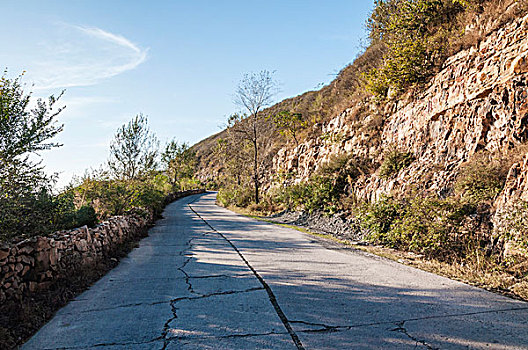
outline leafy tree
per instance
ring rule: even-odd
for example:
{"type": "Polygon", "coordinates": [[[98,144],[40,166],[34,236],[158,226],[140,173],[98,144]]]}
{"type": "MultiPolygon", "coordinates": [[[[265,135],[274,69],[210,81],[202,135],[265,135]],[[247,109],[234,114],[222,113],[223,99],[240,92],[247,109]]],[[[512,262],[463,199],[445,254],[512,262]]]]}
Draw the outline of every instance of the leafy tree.
{"type": "Polygon", "coordinates": [[[182,179],[193,179],[195,168],[197,163],[196,156],[196,152],[190,147],[188,143],[179,144],[176,140],[171,140],[166,146],[164,151],[161,155],[162,162],[165,163],[167,175],[172,186],[175,187],[181,187],[179,183],[182,179]]]}
{"type": "Polygon", "coordinates": [[[10,80],[5,74],[0,79],[0,239],[22,238],[38,234],[46,234],[61,229],[84,225],[94,225],[96,218],[92,208],[88,206],[77,208],[74,204],[71,196],[66,194],[55,196],[52,192],[54,178],[46,175],[40,163],[29,160],[30,154],[61,146],[49,140],[62,131],[63,126],[57,123],[56,118],[64,107],[54,108],[62,94],[57,97],[51,96],[46,101],[38,99],[34,108],[30,109],[31,93],[26,93],[21,83],[22,76],[10,80]]]}
{"type": "Polygon", "coordinates": [[[120,179],[136,179],[156,169],[157,163],[157,157],[159,144],[155,136],[149,129],[147,117],[140,113],[129,122],[118,129],[110,146],[110,157],[108,161],[108,165],[113,175],[120,179]]]}
{"type": "Polygon", "coordinates": [[[14,79],[8,79],[5,74],[0,79],[0,161],[9,162],[16,158],[26,157],[28,153],[32,153],[60,146],[59,144],[47,141],[63,130],[63,125],[57,124],[56,117],[65,107],[54,109],[56,104],[62,95],[62,92],[58,97],[50,96],[47,102],[41,99],[38,99],[34,108],[30,110],[31,93],[25,93],[21,84],[22,75],[14,79]]]}
{"type": "MultiPolygon", "coordinates": [[[[234,180],[236,186],[246,185],[245,180],[251,176],[251,172],[250,165],[253,158],[251,146],[249,143],[241,144],[240,140],[237,139],[237,135],[231,130],[228,129],[227,137],[218,140],[214,150],[216,156],[220,162],[222,173],[225,176],[230,180],[234,180]]],[[[230,181],[222,181],[226,183],[230,181]]]]}
{"type": "Polygon", "coordinates": [[[260,145],[263,133],[267,132],[264,116],[260,113],[262,109],[272,103],[273,98],[277,91],[277,84],[273,77],[271,72],[264,70],[257,73],[245,74],[243,78],[236,89],[234,103],[247,110],[249,115],[234,114],[228,118],[228,128],[238,135],[238,140],[243,143],[249,142],[253,148],[252,171],[252,175],[254,188],[255,202],[259,204],[259,192],[261,172],[260,145]]]}
{"type": "Polygon", "coordinates": [[[300,130],[307,126],[307,122],[303,118],[302,113],[293,113],[289,111],[282,111],[277,114],[273,115],[271,118],[273,122],[281,134],[285,136],[288,135],[292,137],[298,147],[299,142],[297,137],[300,130]]]}

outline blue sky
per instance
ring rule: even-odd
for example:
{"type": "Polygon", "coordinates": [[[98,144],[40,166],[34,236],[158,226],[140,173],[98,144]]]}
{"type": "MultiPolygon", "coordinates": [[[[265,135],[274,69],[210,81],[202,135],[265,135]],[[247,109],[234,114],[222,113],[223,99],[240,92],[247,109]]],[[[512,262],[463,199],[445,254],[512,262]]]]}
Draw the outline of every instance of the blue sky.
{"type": "Polygon", "coordinates": [[[232,96],[238,82],[245,73],[266,70],[274,71],[281,88],[276,101],[315,89],[331,81],[337,72],[356,57],[365,41],[365,21],[373,5],[373,1],[199,1],[138,1],[98,0],[46,1],[2,0],[2,20],[0,65],[7,68],[11,78],[26,70],[24,80],[37,96],[47,96],[67,89],[62,101],[67,107],[58,120],[65,124],[65,130],[56,139],[65,146],[42,154],[46,170],[60,173],[60,185],[67,183],[73,174],[82,175],[85,169],[96,168],[107,160],[110,141],[119,126],[141,112],[149,116],[151,128],[163,143],[173,138],[192,144],[219,131],[227,116],[236,111],[232,96]]]}

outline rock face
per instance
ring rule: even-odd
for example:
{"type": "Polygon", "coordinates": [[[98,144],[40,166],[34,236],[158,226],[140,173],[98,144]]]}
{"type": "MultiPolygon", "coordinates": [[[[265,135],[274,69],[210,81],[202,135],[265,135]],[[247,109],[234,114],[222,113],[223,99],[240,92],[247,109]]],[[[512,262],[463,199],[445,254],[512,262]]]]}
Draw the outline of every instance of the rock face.
{"type": "MultiPolygon", "coordinates": [[[[528,140],[528,15],[490,34],[478,46],[460,52],[446,61],[443,69],[432,80],[424,91],[417,95],[390,104],[381,113],[371,106],[356,106],[345,111],[323,126],[323,137],[307,140],[295,148],[282,148],[273,159],[273,172],[285,171],[297,174],[295,181],[305,180],[323,163],[330,159],[333,154],[348,153],[381,161],[384,150],[393,147],[413,153],[416,159],[411,165],[389,179],[381,179],[377,173],[360,177],[355,186],[356,197],[374,201],[382,194],[397,190],[401,191],[418,184],[428,191],[442,194],[451,187],[461,165],[480,149],[504,153],[528,140]],[[362,118],[355,118],[358,109],[363,109],[362,118]],[[368,125],[381,125],[376,130],[368,125]]],[[[505,189],[496,201],[496,205],[503,206],[517,199],[528,199],[528,153],[522,162],[514,164],[510,171],[505,189]]]]}
{"type": "MultiPolygon", "coordinates": [[[[80,272],[105,258],[112,256],[114,250],[122,243],[135,240],[143,236],[153,219],[152,214],[145,211],[131,213],[130,215],[112,217],[93,228],[84,227],[58,232],[53,235],[34,237],[15,244],[0,244],[0,304],[9,301],[18,301],[33,293],[44,291],[57,280],[73,275],[80,272]]],[[[170,194],[167,198],[167,202],[189,195],[204,192],[200,190],[193,190],[170,194]]]]}

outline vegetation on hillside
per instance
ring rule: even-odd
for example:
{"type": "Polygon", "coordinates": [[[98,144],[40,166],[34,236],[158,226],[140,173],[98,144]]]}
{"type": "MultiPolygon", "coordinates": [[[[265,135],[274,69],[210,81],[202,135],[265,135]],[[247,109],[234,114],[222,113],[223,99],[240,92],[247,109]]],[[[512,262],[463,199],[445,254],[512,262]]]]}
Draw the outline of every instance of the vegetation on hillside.
{"type": "MultiPolygon", "coordinates": [[[[270,119],[266,120],[267,132],[263,137],[267,147],[261,149],[262,158],[269,160],[264,165],[265,169],[271,168],[271,160],[276,151],[287,144],[289,135],[282,136],[276,133],[277,129],[271,117],[282,112],[302,115],[303,125],[296,130],[296,138],[300,143],[305,140],[320,137],[322,133],[321,125],[350,107],[368,106],[373,108],[354,108],[354,112],[348,116],[350,122],[363,120],[368,114],[376,113],[377,117],[372,119],[370,125],[365,125],[365,129],[377,129],[386,117],[385,105],[388,97],[394,99],[404,91],[409,92],[418,91],[442,66],[446,58],[460,50],[476,44],[491,31],[496,29],[507,22],[524,14],[528,8],[527,0],[385,0],[375,2],[375,7],[367,23],[370,32],[368,45],[363,52],[339,72],[333,81],[319,90],[306,92],[301,95],[281,101],[263,110],[262,114],[270,119]],[[400,79],[399,72],[406,72],[400,79]],[[408,40],[409,36],[414,40],[408,40]]],[[[209,177],[212,182],[217,181],[217,176],[223,176],[218,155],[215,151],[219,139],[226,139],[227,129],[208,138],[193,146],[198,160],[198,172],[209,177]]],[[[377,133],[373,132],[369,134],[375,139],[377,133]]]]}
{"type": "MultiPolygon", "coordinates": [[[[251,193],[251,171],[247,166],[252,153],[249,146],[234,147],[230,140],[233,129],[229,128],[195,146],[201,169],[206,169],[220,188],[218,200],[222,205],[248,208],[253,213],[268,214],[284,210],[322,211],[328,215],[338,213],[355,218],[369,242],[411,252],[444,262],[463,264],[482,270],[513,271],[524,276],[528,271],[516,258],[504,259],[505,243],[515,237],[518,246],[526,246],[526,231],[522,226],[526,221],[522,203],[503,216],[509,229],[499,233],[491,220],[495,212],[494,201],[504,188],[507,172],[514,159],[479,151],[461,167],[453,186],[440,193],[424,191],[428,180],[426,173],[422,183],[404,194],[394,190],[391,195],[368,202],[354,197],[357,182],[375,173],[379,181],[396,182],[404,180],[397,175],[414,164],[415,156],[410,150],[393,147],[381,147],[381,131],[394,100],[416,95],[441,68],[447,58],[461,49],[474,45],[491,31],[524,13],[528,7],[528,1],[468,0],[378,0],[368,21],[370,44],[353,63],[342,70],[334,81],[319,91],[313,91],[278,103],[262,111],[265,134],[261,135],[261,170],[267,176],[266,191],[257,203],[251,193]],[[297,173],[270,172],[273,157],[278,149],[298,147],[305,140],[339,143],[341,135],[323,133],[320,125],[352,105],[346,121],[357,128],[357,132],[370,137],[371,148],[376,148],[375,159],[365,159],[346,153],[334,157],[313,172],[307,181],[297,182],[297,173]]],[[[238,116],[237,123],[244,123],[244,116],[238,116]]]]}
{"type": "Polygon", "coordinates": [[[62,131],[63,126],[57,123],[57,117],[64,107],[57,107],[60,97],[51,96],[46,100],[37,100],[35,109],[30,107],[31,94],[24,91],[20,76],[14,79],[9,79],[6,71],[0,80],[0,229],[0,239],[10,239],[20,235],[29,236],[39,233],[49,233],[56,230],[85,224],[92,225],[95,221],[95,213],[91,207],[87,206],[76,207],[71,196],[67,194],[54,195],[52,191],[54,179],[45,173],[40,163],[34,160],[34,155],[42,151],[61,146],[49,140],[62,131]]]}
{"type": "Polygon", "coordinates": [[[174,191],[198,188],[199,182],[194,179],[195,155],[187,145],[179,146],[173,141],[167,145],[162,157],[164,167],[160,169],[158,165],[159,145],[153,133],[149,130],[147,118],[140,114],[118,129],[110,147],[110,157],[106,167],[83,176],[59,193],[54,192],[55,177],[46,174],[40,162],[35,161],[35,154],[61,145],[49,141],[63,130],[63,126],[56,121],[64,107],[57,107],[60,97],[50,96],[47,101],[38,99],[35,108],[30,108],[31,94],[26,92],[21,82],[22,76],[10,80],[5,72],[0,81],[0,241],[18,240],[37,235],[45,235],[60,230],[78,227],[85,225],[92,226],[110,216],[123,214],[135,208],[141,208],[152,211],[156,215],[161,212],[167,194],[174,191]]]}

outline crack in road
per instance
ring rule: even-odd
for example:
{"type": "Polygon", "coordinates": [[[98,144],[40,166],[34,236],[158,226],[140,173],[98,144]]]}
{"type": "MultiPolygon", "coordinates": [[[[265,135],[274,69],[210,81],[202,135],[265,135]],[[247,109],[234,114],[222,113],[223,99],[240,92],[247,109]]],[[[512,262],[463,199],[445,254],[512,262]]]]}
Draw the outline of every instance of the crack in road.
{"type": "Polygon", "coordinates": [[[234,294],[247,293],[255,291],[264,290],[264,288],[260,287],[253,287],[255,288],[251,288],[243,290],[226,291],[220,292],[216,292],[202,295],[193,297],[180,297],[173,299],[169,302],[174,303],[184,300],[195,300],[207,298],[215,296],[228,295],[234,294]]]}
{"type": "Polygon", "coordinates": [[[118,346],[139,345],[150,344],[161,340],[160,336],[151,340],[144,341],[140,342],[119,342],[99,343],[95,344],[87,346],[87,345],[68,347],[61,347],[45,348],[40,349],[42,350],[69,350],[82,349],[93,348],[113,346],[118,346]]]}
{"type": "Polygon", "coordinates": [[[177,319],[177,310],[176,303],[186,300],[191,301],[212,297],[217,296],[230,295],[235,294],[246,293],[265,289],[261,287],[257,287],[255,288],[250,288],[245,290],[229,291],[211,293],[203,295],[192,297],[181,297],[170,300],[171,311],[173,315],[164,325],[161,337],[164,341],[164,345],[162,350],[166,349],[171,340],[178,337],[169,337],[170,325],[173,321],[177,319]]]}
{"type": "MultiPolygon", "coordinates": [[[[184,270],[188,263],[192,260],[192,256],[189,256],[177,270],[181,271],[185,276],[185,282],[188,286],[188,289],[191,294],[195,294],[198,296],[180,297],[170,300],[171,311],[173,316],[166,321],[163,327],[162,334],[159,338],[163,340],[163,345],[162,350],[165,350],[172,340],[180,338],[178,337],[169,337],[170,329],[171,329],[170,324],[179,317],[177,315],[178,308],[176,307],[176,303],[186,300],[191,301],[217,296],[229,295],[241,293],[246,293],[261,290],[265,290],[265,287],[257,287],[244,290],[235,290],[202,294],[196,292],[193,287],[191,281],[190,283],[191,278],[211,278],[220,276],[225,277],[231,277],[227,275],[209,276],[204,276],[192,277],[184,270]]],[[[179,253],[180,256],[185,256],[185,252],[188,252],[193,246],[192,241],[205,236],[211,232],[207,231],[198,237],[193,237],[188,240],[184,248],[179,253]]],[[[216,234],[218,232],[197,214],[216,234]]],[[[188,207],[196,214],[196,213],[188,203],[188,207]]],[[[237,335],[229,335],[233,337],[237,335]]]]}
{"type": "MultiPolygon", "coordinates": [[[[521,308],[513,308],[492,310],[477,312],[453,314],[448,315],[428,316],[417,318],[413,318],[402,320],[393,321],[375,322],[362,324],[344,325],[328,325],[321,323],[307,322],[309,321],[293,320],[289,322],[293,324],[303,324],[309,326],[323,327],[319,329],[302,329],[297,331],[301,333],[328,332],[344,331],[356,328],[384,325],[394,325],[399,326],[390,331],[401,331],[405,330],[405,334],[415,341],[422,342],[419,340],[415,339],[407,332],[406,328],[403,327],[404,323],[412,321],[420,321],[433,319],[454,318],[452,317],[470,316],[493,313],[521,311],[528,310],[528,307],[523,307],[521,308]]],[[[432,350],[437,348],[431,347],[432,350]]]]}
{"type": "Polygon", "coordinates": [[[165,322],[162,333],[161,337],[163,340],[163,346],[161,350],[165,350],[170,343],[170,338],[167,337],[168,334],[170,329],[170,323],[171,323],[176,319],[177,319],[177,309],[173,302],[171,302],[170,307],[171,305],[171,309],[173,316],[165,322]]]}
{"type": "Polygon", "coordinates": [[[398,327],[390,330],[392,331],[399,332],[405,335],[412,340],[416,342],[416,345],[421,344],[430,350],[437,350],[440,348],[436,348],[428,344],[425,340],[421,340],[411,335],[405,327],[404,325],[406,321],[402,321],[394,324],[398,327]]]}
{"type": "Polygon", "coordinates": [[[246,293],[259,290],[265,290],[261,287],[256,287],[243,290],[233,290],[220,292],[216,292],[207,294],[197,294],[197,296],[191,297],[180,297],[166,300],[162,300],[151,302],[147,302],[133,303],[94,309],[90,309],[77,311],[73,313],[65,313],[65,315],[79,314],[86,313],[107,311],[116,309],[133,307],[146,306],[151,306],[163,304],[168,303],[178,302],[182,300],[194,300],[206,298],[215,296],[237,294],[242,293],[246,293]]]}
{"type": "Polygon", "coordinates": [[[185,283],[186,283],[188,287],[188,291],[192,294],[202,295],[196,292],[193,287],[191,281],[190,283],[191,276],[184,270],[187,265],[192,259],[192,254],[189,250],[193,248],[193,241],[196,239],[202,238],[211,233],[212,232],[206,231],[197,237],[193,237],[188,240],[185,245],[185,248],[180,251],[179,254],[181,256],[188,256],[187,258],[180,267],[176,269],[184,274],[185,283]],[[188,255],[190,252],[191,256],[188,255]]]}
{"type": "Polygon", "coordinates": [[[187,204],[190,209],[208,226],[216,233],[222,237],[236,252],[242,260],[253,273],[258,280],[266,291],[269,299],[277,315],[283,324],[291,338],[298,350],[304,350],[304,347],[295,331],[293,329],[288,319],[281,308],[277,301],[276,297],[270,287],[266,282],[247,260],[236,246],[223,234],[212,226],[197,212],[193,209],[191,205],[194,201],[187,204]]]}
{"type": "Polygon", "coordinates": [[[188,291],[192,294],[194,294],[201,295],[201,294],[196,292],[193,287],[191,282],[190,281],[190,277],[188,273],[184,270],[185,266],[192,260],[192,257],[188,257],[181,266],[176,269],[183,273],[185,277],[184,279],[187,286],[188,291]]]}
{"type": "Polygon", "coordinates": [[[299,321],[295,320],[296,321],[290,321],[290,323],[295,324],[301,324],[309,326],[321,327],[323,328],[315,329],[311,329],[301,330],[298,332],[309,333],[316,333],[333,332],[338,331],[342,328],[345,328],[342,326],[330,326],[325,324],[319,323],[315,323],[303,321],[299,321]]]}
{"type": "Polygon", "coordinates": [[[216,339],[226,339],[256,337],[266,336],[273,335],[289,335],[289,333],[285,331],[286,332],[277,332],[271,331],[273,332],[257,333],[232,334],[225,335],[197,336],[180,336],[174,337],[169,339],[169,341],[180,340],[195,340],[216,339]]]}

